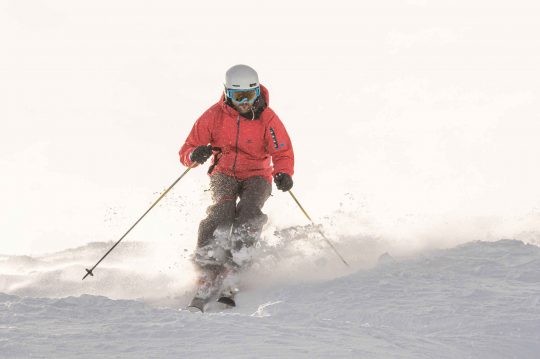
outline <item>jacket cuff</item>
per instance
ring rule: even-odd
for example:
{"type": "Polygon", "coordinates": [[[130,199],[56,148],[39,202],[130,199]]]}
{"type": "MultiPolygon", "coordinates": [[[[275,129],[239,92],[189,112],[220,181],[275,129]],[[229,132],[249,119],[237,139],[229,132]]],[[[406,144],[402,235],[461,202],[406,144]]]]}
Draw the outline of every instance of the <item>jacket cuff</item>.
{"type": "Polygon", "coordinates": [[[272,177],[273,177],[277,174],[279,173],[283,173],[287,174],[292,177],[293,175],[294,174],[290,171],[285,169],[277,169],[275,167],[272,173],[272,177]]]}
{"type": "Polygon", "coordinates": [[[194,163],[191,158],[191,155],[193,151],[188,152],[190,153],[183,154],[183,156],[181,156],[180,161],[184,166],[188,167],[193,165],[194,163]]]}

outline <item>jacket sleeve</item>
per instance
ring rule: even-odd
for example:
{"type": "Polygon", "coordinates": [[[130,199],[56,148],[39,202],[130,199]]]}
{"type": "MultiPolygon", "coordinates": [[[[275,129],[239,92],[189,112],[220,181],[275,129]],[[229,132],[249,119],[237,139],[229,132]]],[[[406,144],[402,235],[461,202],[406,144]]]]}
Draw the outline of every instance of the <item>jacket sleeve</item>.
{"type": "Polygon", "coordinates": [[[266,147],[272,158],[273,166],[272,176],[278,173],[288,173],[291,177],[294,173],[294,154],[292,144],[288,134],[283,124],[275,113],[273,117],[270,121],[266,130],[267,131],[265,135],[266,139],[266,147]]]}
{"type": "Polygon", "coordinates": [[[190,156],[194,149],[199,146],[207,145],[212,142],[211,127],[214,118],[215,110],[212,108],[210,108],[196,121],[192,129],[185,142],[181,148],[179,152],[180,158],[180,162],[186,166],[190,166],[194,163],[190,160],[190,156]]]}

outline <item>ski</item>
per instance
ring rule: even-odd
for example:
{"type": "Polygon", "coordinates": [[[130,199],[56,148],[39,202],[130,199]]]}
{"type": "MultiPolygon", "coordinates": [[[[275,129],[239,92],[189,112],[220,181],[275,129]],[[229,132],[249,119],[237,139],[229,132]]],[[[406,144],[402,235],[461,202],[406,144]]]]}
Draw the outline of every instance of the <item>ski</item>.
{"type": "Polygon", "coordinates": [[[186,309],[192,312],[204,312],[204,306],[214,298],[215,298],[222,284],[223,280],[223,275],[219,272],[223,269],[217,269],[219,270],[209,271],[205,273],[199,278],[198,282],[198,286],[195,295],[186,309]]]}
{"type": "MultiPolygon", "coordinates": [[[[212,271],[208,271],[202,274],[198,281],[198,286],[195,294],[189,305],[185,308],[191,312],[199,312],[203,313],[207,304],[212,301],[223,304],[228,308],[236,307],[235,296],[239,290],[235,283],[234,276],[231,276],[231,271],[225,268],[217,268],[212,271]]],[[[212,309],[211,305],[208,309],[212,309]]]]}
{"type": "Polygon", "coordinates": [[[228,307],[236,307],[235,297],[238,292],[239,291],[237,287],[232,286],[228,285],[230,286],[225,287],[220,293],[218,297],[217,302],[225,305],[228,307]]]}
{"type": "Polygon", "coordinates": [[[217,299],[217,302],[227,305],[229,307],[236,307],[236,305],[235,301],[233,297],[223,296],[222,296],[217,299]]]}
{"type": "Polygon", "coordinates": [[[205,298],[194,297],[189,305],[188,305],[186,309],[191,312],[193,313],[200,312],[204,312],[204,307],[208,301],[209,300],[203,299],[205,298]]]}

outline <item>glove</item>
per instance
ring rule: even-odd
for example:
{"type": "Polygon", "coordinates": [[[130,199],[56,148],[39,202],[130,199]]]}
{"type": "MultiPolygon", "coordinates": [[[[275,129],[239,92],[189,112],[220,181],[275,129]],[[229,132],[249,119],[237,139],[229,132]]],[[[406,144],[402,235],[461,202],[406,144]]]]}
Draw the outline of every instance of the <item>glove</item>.
{"type": "Polygon", "coordinates": [[[194,151],[192,152],[190,156],[190,160],[197,163],[202,164],[212,155],[212,148],[211,144],[206,146],[200,146],[196,147],[194,151]]]}
{"type": "Polygon", "coordinates": [[[290,190],[291,189],[293,185],[293,181],[291,176],[285,173],[277,173],[274,177],[274,182],[275,182],[278,189],[283,191],[285,192],[290,190]]]}

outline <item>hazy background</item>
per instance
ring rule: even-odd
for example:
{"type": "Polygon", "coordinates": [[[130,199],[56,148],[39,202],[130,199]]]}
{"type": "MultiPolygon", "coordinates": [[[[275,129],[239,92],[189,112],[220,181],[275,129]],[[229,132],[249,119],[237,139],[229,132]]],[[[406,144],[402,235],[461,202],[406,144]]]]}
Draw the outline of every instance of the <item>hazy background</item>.
{"type": "MultiPolygon", "coordinates": [[[[404,250],[451,245],[468,240],[514,238],[540,244],[540,118],[539,114],[540,8],[536,1],[374,1],[272,1],[267,4],[218,1],[21,1],[0,0],[0,254],[41,254],[74,247],[93,241],[115,241],[183,171],[177,153],[197,117],[219,99],[225,70],[236,63],[252,65],[270,92],[270,103],[290,132],[296,155],[295,193],[316,221],[321,222],[337,242],[346,235],[367,235],[387,241],[404,250]]],[[[194,246],[197,226],[208,204],[206,169],[193,170],[125,241],[148,241],[163,251],[160,257],[165,261],[194,246]]],[[[307,223],[288,195],[276,191],[265,208],[271,219],[267,236],[275,229],[307,223]]]]}

